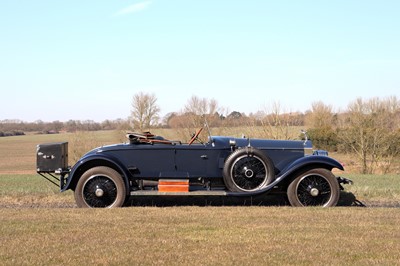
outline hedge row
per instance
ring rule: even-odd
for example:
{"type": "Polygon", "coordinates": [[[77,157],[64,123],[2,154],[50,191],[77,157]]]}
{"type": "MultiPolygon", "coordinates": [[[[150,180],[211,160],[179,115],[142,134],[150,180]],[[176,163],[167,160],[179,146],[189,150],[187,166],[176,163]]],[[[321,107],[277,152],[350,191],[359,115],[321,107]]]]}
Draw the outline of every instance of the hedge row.
{"type": "Polygon", "coordinates": [[[24,135],[26,134],[22,131],[15,130],[13,131],[4,132],[0,131],[0,137],[16,136],[19,136],[24,135]]]}

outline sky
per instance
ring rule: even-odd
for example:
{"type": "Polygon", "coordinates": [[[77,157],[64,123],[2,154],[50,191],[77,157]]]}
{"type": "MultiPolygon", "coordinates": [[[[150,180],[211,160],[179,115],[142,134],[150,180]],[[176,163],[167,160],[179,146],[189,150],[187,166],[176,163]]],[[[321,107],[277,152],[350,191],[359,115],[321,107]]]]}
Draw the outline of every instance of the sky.
{"type": "Polygon", "coordinates": [[[0,119],[18,119],[29,122],[40,120],[45,121],[92,120],[100,122],[109,119],[127,118],[130,114],[133,95],[140,92],[155,94],[162,115],[180,111],[193,95],[203,98],[214,99],[227,110],[251,113],[266,109],[274,103],[279,103],[284,111],[293,112],[309,110],[313,102],[321,101],[337,110],[345,109],[349,103],[358,98],[400,96],[400,0],[374,0],[250,0],[246,1],[204,0],[199,1],[177,0],[115,0],[111,1],[93,0],[80,1],[28,0],[0,0],[0,119]]]}

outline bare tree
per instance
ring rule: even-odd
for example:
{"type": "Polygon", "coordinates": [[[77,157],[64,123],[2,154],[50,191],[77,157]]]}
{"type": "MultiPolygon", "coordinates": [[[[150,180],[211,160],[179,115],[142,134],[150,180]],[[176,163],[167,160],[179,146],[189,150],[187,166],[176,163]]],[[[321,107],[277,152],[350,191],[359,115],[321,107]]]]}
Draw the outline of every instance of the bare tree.
{"type": "Polygon", "coordinates": [[[204,125],[205,119],[210,124],[212,124],[220,119],[218,111],[219,113],[222,109],[219,106],[217,101],[214,99],[200,98],[197,96],[193,95],[188,101],[184,108],[183,113],[188,119],[186,127],[192,127],[196,128],[200,127],[204,125]]]}
{"type": "Polygon", "coordinates": [[[157,97],[153,94],[148,94],[140,92],[133,96],[131,114],[130,118],[131,124],[135,129],[142,131],[146,129],[150,129],[150,127],[155,125],[158,122],[160,109],[157,103],[157,97]]]}
{"type": "Polygon", "coordinates": [[[337,115],[332,112],[332,106],[324,104],[322,101],[312,102],[311,110],[307,112],[306,116],[306,120],[307,130],[308,135],[313,142],[314,147],[318,149],[322,149],[330,151],[338,151],[338,141],[336,129],[337,115]]]}
{"type": "Polygon", "coordinates": [[[307,124],[309,127],[316,128],[321,128],[332,127],[334,115],[332,111],[332,107],[333,106],[324,104],[322,101],[316,101],[318,102],[313,102],[311,108],[311,112],[308,113],[307,118],[307,124]]]}
{"type": "MultiPolygon", "coordinates": [[[[224,109],[219,106],[218,102],[214,99],[201,98],[197,96],[193,95],[187,102],[181,112],[177,113],[169,117],[168,121],[168,125],[173,128],[175,128],[179,136],[183,141],[187,141],[194,132],[200,128],[204,126],[206,120],[210,128],[212,128],[214,134],[219,134],[220,126],[224,119],[224,109]]],[[[207,133],[207,130],[203,130],[202,137],[205,141],[207,133]]]]}
{"type": "Polygon", "coordinates": [[[265,108],[265,112],[260,113],[261,117],[259,119],[262,127],[263,133],[263,137],[274,139],[292,139],[298,137],[298,132],[296,132],[294,137],[291,129],[293,125],[297,125],[298,113],[284,112],[282,107],[279,102],[274,102],[270,106],[265,108]]]}
{"type": "Polygon", "coordinates": [[[394,158],[399,154],[400,149],[398,146],[399,124],[395,123],[399,110],[399,103],[395,97],[384,100],[377,98],[373,98],[369,100],[358,99],[349,105],[347,115],[342,115],[340,126],[339,137],[341,141],[355,152],[360,160],[362,167],[362,173],[366,174],[374,173],[375,167],[386,164],[384,172],[386,172],[394,158]]]}

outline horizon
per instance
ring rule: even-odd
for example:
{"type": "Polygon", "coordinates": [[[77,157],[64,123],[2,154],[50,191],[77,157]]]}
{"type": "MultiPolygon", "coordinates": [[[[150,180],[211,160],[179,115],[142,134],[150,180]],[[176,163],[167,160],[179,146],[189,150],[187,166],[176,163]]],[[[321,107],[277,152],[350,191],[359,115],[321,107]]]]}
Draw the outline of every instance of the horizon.
{"type": "MultiPolygon", "coordinates": [[[[215,112],[226,117],[234,112],[238,112],[247,117],[258,116],[263,115],[267,116],[272,114],[276,111],[278,111],[280,115],[307,115],[307,113],[312,112],[312,106],[304,111],[292,111],[287,109],[278,102],[271,104],[268,109],[265,106],[264,109],[254,112],[246,113],[239,110],[230,110],[227,108],[220,106],[221,110],[228,110],[228,112],[215,112]],[[274,104],[276,104],[278,109],[274,110],[274,104]]],[[[66,123],[70,121],[91,122],[97,123],[101,123],[107,121],[115,122],[119,120],[125,121],[129,121],[130,116],[123,118],[118,118],[101,120],[85,119],[78,119],[56,120],[48,121],[40,119],[37,119],[33,121],[28,121],[16,118],[9,119],[11,118],[0,119],[0,123],[39,123],[37,122],[50,123],[57,122],[66,123]]],[[[174,111],[159,117],[158,124],[162,124],[162,122],[168,115],[175,114],[180,115],[184,114],[183,108],[179,111],[174,111]]],[[[349,109],[336,108],[330,105],[326,105],[332,108],[332,114],[345,114],[349,109]]],[[[363,101],[368,100],[374,99],[385,100],[393,97],[397,100],[399,100],[396,95],[392,95],[384,98],[379,97],[365,98],[360,97],[363,101]]],[[[358,98],[349,102],[348,105],[356,101],[358,98]]],[[[321,103],[325,104],[324,102],[321,103]]]]}

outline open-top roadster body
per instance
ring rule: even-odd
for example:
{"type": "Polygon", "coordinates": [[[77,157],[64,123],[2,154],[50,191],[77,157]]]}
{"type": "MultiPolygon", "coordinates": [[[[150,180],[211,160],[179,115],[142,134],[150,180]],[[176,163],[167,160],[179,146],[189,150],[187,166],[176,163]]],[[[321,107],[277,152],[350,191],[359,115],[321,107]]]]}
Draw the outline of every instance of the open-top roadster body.
{"type": "Polygon", "coordinates": [[[149,133],[138,134],[134,133],[128,134],[129,142],[115,145],[99,147],[87,153],[72,167],[68,167],[68,142],[37,145],[37,172],[50,181],[49,175],[59,181],[61,191],[74,190],[76,203],[80,207],[120,207],[132,196],[201,196],[230,196],[235,197],[259,195],[273,191],[285,191],[291,206],[334,206],[338,203],[342,183],[352,182],[345,178],[335,176],[332,172],[333,168],[344,170],[339,162],[329,157],[326,151],[313,151],[311,140],[274,140],[239,138],[220,136],[209,136],[208,143],[195,143],[202,129],[196,132],[188,143],[167,140],[149,133]]]}

